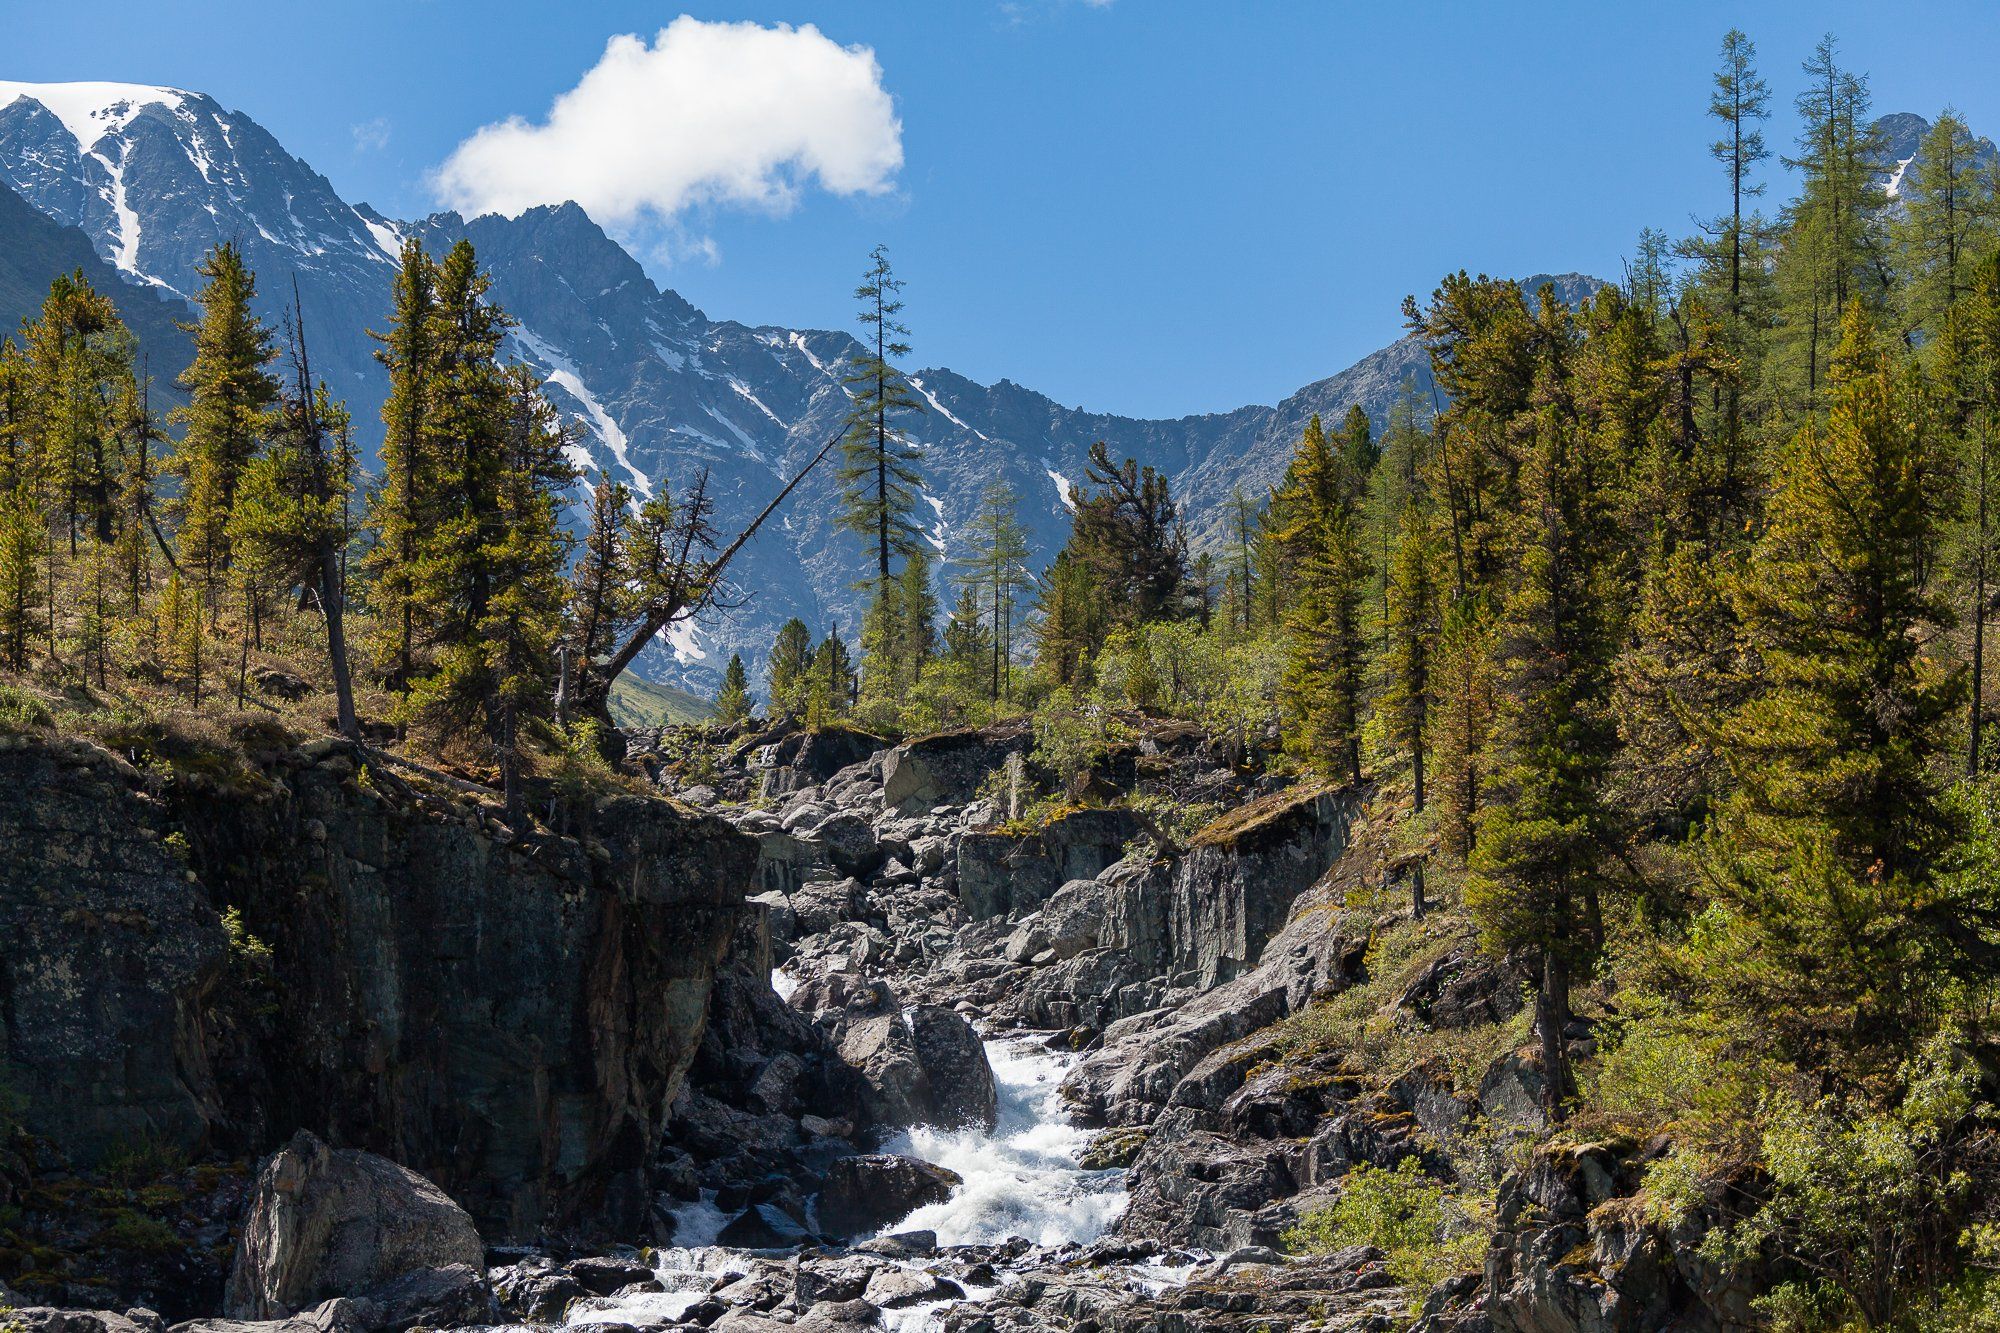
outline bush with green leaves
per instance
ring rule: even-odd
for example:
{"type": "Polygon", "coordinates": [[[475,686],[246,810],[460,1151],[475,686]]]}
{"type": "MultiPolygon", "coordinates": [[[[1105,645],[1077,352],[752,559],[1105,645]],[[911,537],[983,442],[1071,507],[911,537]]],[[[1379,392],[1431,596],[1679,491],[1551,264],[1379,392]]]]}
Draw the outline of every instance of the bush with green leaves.
{"type": "MultiPolygon", "coordinates": [[[[1902,1096],[1886,1110],[1860,1098],[1827,1097],[1811,1103],[1784,1089],[1768,1095],[1762,1109],[1761,1166],[1768,1179],[1768,1199],[1752,1213],[1711,1230],[1703,1243],[1703,1256],[1722,1263],[1748,1263],[1776,1256],[1799,1273],[1761,1298],[1758,1305],[1780,1333],[1800,1333],[1848,1325],[1882,1329],[1909,1318],[1960,1274],[1966,1210],[1977,1187],[1970,1167],[1968,1128],[1992,1111],[1978,1102],[1979,1070],[1957,1047],[1955,1032],[1936,1034],[1901,1071],[1902,1096]]],[[[1698,1200],[1701,1181],[1679,1150],[1649,1172],[1647,1188],[1657,1214],[1669,1219],[1698,1200]]]]}
{"type": "Polygon", "coordinates": [[[1369,1245],[1384,1251],[1386,1271],[1409,1291],[1413,1314],[1433,1286],[1460,1273],[1476,1270],[1482,1263],[1488,1240],[1481,1222],[1484,1202],[1452,1190],[1426,1173],[1416,1157],[1406,1157],[1391,1170],[1362,1163],[1342,1178],[1339,1198],[1328,1208],[1306,1213],[1282,1238],[1288,1251],[1319,1255],[1350,1246],[1369,1245]]]}

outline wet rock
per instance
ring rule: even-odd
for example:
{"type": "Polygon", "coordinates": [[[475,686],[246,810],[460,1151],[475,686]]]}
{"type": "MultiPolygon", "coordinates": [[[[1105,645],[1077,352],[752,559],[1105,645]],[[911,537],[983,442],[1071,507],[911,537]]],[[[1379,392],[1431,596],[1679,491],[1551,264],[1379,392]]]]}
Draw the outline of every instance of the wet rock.
{"type": "Polygon", "coordinates": [[[499,1318],[500,1308],[483,1274],[472,1265],[457,1264],[445,1267],[415,1270],[371,1290],[359,1304],[366,1311],[365,1320],[370,1329],[386,1333],[402,1333],[416,1327],[436,1329],[489,1325],[499,1318]]]}
{"type": "Polygon", "coordinates": [[[470,1217],[430,1181],[377,1155],[356,1150],[335,1150],[303,1130],[263,1166],[243,1227],[225,1297],[225,1311],[232,1319],[281,1319],[330,1297],[359,1296],[418,1270],[464,1265],[475,1273],[483,1272],[484,1248],[470,1217]]]}
{"type": "Polygon", "coordinates": [[[532,1322],[559,1322],[569,1304],[591,1293],[562,1266],[549,1259],[538,1256],[488,1271],[488,1279],[503,1310],[519,1319],[532,1322]]]}
{"type": "Polygon", "coordinates": [[[311,1309],[290,1317],[267,1320],[204,1319],[183,1322],[172,1326],[168,1333],[362,1333],[367,1327],[364,1316],[368,1312],[361,1302],[336,1297],[321,1303],[311,1309]]]}
{"type": "Polygon", "coordinates": [[[816,1239],[799,1221],[771,1203],[752,1204],[722,1229],[717,1239],[719,1245],[748,1249],[787,1249],[812,1243],[816,1239]]]}
{"type": "Polygon", "coordinates": [[[850,1236],[874,1232],[926,1205],[945,1202],[963,1181],[955,1172],[911,1157],[883,1154],[842,1158],[828,1165],[817,1213],[821,1224],[834,1234],[850,1236]]]}
{"type": "Polygon", "coordinates": [[[654,1272],[650,1267],[635,1260],[612,1256],[594,1256],[576,1260],[568,1265],[568,1272],[581,1286],[594,1295],[609,1296],[633,1284],[645,1282],[654,1278],[654,1272]]]}
{"type": "Polygon", "coordinates": [[[1097,1135],[1079,1156],[1079,1165],[1086,1170],[1103,1170],[1130,1166],[1144,1147],[1150,1132],[1144,1128],[1107,1130],[1097,1135]]]}
{"type": "Polygon", "coordinates": [[[917,1230],[890,1234],[860,1242],[852,1246],[853,1251],[894,1259],[926,1257],[936,1252],[938,1239],[935,1231],[917,1230]]]}
{"type": "Polygon", "coordinates": [[[870,1279],[862,1298],[873,1306],[888,1309],[941,1300],[962,1298],[965,1290],[957,1284],[921,1270],[896,1268],[879,1271],[870,1279]]]}
{"type": "Polygon", "coordinates": [[[997,1089],[982,1045],[964,1018],[943,1006],[919,1005],[904,1011],[877,1013],[851,1021],[839,1045],[840,1056],[861,1075],[863,1110],[870,1122],[894,1127],[976,1125],[991,1129],[997,1118],[997,1089]]]}

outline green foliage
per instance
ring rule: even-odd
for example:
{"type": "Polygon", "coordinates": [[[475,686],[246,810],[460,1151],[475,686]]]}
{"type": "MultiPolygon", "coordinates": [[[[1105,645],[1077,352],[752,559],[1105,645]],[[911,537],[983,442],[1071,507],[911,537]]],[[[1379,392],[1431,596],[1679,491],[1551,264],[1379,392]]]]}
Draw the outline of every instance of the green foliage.
{"type": "Polygon", "coordinates": [[[1306,1213],[1282,1238],[1287,1250],[1321,1255],[1347,1246],[1368,1245],[1383,1250],[1387,1271],[1409,1291],[1412,1315],[1420,1309],[1431,1288],[1450,1277],[1480,1268],[1486,1248],[1484,1202],[1454,1192],[1426,1174],[1418,1158],[1406,1157],[1391,1170],[1361,1163],[1342,1177],[1339,1197],[1331,1207],[1306,1213]]]}
{"type": "Polygon", "coordinates": [[[715,702],[715,715],[725,724],[740,722],[749,717],[753,703],[748,688],[747,673],[740,656],[733,653],[725,669],[722,685],[715,702]]]}
{"type": "Polygon", "coordinates": [[[1708,1258],[1745,1261],[1773,1251],[1796,1261],[1804,1275],[1780,1284],[1758,1302],[1779,1329],[1818,1329],[1852,1316],[1868,1327],[1886,1327],[1955,1269],[1963,1214],[1975,1185],[1964,1155],[1964,1130],[1973,1116],[1991,1111],[1977,1103],[1979,1076],[1976,1067],[1955,1048],[1955,1034],[1940,1032],[1902,1068],[1900,1099],[1887,1109],[1831,1097],[1809,1102],[1781,1090],[1765,1101],[1760,1159],[1770,1181],[1768,1201],[1745,1219],[1710,1232],[1703,1245],[1708,1258]]]}

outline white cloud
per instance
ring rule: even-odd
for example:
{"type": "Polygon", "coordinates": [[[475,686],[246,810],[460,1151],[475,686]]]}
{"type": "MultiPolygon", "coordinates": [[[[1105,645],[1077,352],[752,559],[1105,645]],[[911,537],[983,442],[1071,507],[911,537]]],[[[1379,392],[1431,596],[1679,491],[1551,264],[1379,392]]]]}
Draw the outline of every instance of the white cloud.
{"type": "Polygon", "coordinates": [[[391,138],[392,124],[386,116],[378,116],[350,127],[356,152],[379,151],[387,146],[391,138]]]}
{"type": "Polygon", "coordinates": [[[573,199],[605,227],[624,230],[645,222],[667,222],[692,205],[730,203],[786,212],[810,182],[838,195],[888,192],[902,163],[901,127],[872,49],[840,46],[814,27],[701,21],[683,14],[648,43],[638,35],[618,35],[575,87],[556,98],[545,121],[532,125],[518,116],[482,128],[458,146],[433,178],[440,199],[462,212],[516,215],[530,207],[573,199]]]}

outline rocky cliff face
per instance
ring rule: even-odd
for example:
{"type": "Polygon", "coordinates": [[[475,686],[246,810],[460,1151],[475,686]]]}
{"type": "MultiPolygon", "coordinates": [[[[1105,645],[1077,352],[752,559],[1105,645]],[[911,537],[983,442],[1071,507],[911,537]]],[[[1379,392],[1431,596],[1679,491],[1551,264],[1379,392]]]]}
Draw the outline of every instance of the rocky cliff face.
{"type": "Polygon", "coordinates": [[[143,1140],[253,1151],[305,1127],[340,1145],[372,1149],[424,1173],[467,1206],[490,1239],[531,1236],[543,1228],[643,1236],[650,1225],[650,1171],[665,1119],[700,1040],[714,973],[736,923],[755,848],[723,823],[656,800],[621,796],[598,802],[577,838],[516,838],[463,805],[418,794],[342,743],[269,754],[261,764],[183,763],[161,778],[90,747],[14,741],[0,755],[0,923],[22,946],[0,958],[9,1068],[33,1128],[85,1160],[143,1140]]]}

